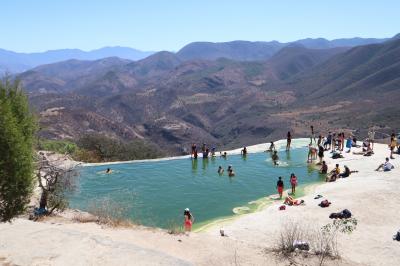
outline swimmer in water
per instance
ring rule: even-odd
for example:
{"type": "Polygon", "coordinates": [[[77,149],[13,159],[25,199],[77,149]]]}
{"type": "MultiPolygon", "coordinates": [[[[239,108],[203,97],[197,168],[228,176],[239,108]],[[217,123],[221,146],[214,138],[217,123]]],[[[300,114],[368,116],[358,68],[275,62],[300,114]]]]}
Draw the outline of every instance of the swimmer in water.
{"type": "Polygon", "coordinates": [[[279,158],[277,152],[278,151],[274,151],[271,157],[273,161],[274,165],[278,165],[278,162],[279,158]]]}
{"type": "Polygon", "coordinates": [[[221,157],[226,158],[227,158],[227,152],[221,153],[220,151],[221,157]]]}
{"type": "Polygon", "coordinates": [[[230,177],[236,176],[235,175],[235,174],[233,170],[232,165],[229,165],[227,170],[229,178],[230,177]]]}
{"type": "Polygon", "coordinates": [[[113,173],[111,172],[113,171],[109,168],[107,168],[105,172],[107,174],[113,173]]]}
{"type": "Polygon", "coordinates": [[[244,156],[248,155],[247,154],[247,149],[245,146],[241,151],[241,155],[244,156]]]}
{"type": "Polygon", "coordinates": [[[223,170],[222,166],[219,166],[218,170],[218,174],[221,175],[224,173],[224,168],[223,170]]]}

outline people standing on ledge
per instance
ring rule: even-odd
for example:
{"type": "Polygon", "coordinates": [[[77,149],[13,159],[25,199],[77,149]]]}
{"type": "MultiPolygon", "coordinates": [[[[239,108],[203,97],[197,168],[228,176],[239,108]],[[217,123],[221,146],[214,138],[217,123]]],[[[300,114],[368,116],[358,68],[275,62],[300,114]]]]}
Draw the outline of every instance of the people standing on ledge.
{"type": "Polygon", "coordinates": [[[291,133],[292,132],[288,131],[287,136],[287,140],[286,151],[289,151],[290,149],[291,142],[292,138],[291,133]]]}
{"type": "Polygon", "coordinates": [[[279,177],[277,183],[277,188],[276,186],[280,199],[282,199],[283,190],[284,188],[284,184],[282,180],[282,177],[279,177]]]}
{"type": "Polygon", "coordinates": [[[203,159],[207,159],[208,158],[209,150],[207,147],[203,153],[203,159]]]}
{"type": "Polygon", "coordinates": [[[195,143],[193,143],[191,147],[191,157],[194,157],[195,152],[197,152],[197,147],[195,143]]]}
{"type": "Polygon", "coordinates": [[[192,226],[194,222],[194,218],[189,209],[190,208],[186,208],[184,211],[184,227],[186,232],[190,232],[192,230],[192,226]]]}

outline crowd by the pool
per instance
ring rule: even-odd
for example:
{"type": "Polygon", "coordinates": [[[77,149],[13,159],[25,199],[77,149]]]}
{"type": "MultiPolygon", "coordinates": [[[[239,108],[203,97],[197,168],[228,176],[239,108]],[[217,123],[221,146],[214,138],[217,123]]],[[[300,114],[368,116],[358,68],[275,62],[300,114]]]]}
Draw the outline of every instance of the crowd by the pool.
{"type": "MultiPolygon", "coordinates": [[[[346,154],[351,152],[355,155],[370,156],[374,156],[374,146],[376,133],[383,134],[374,130],[374,128],[370,129],[367,137],[361,140],[357,139],[356,134],[341,132],[330,132],[316,136],[313,125],[311,128],[310,142],[308,146],[308,150],[307,163],[314,163],[319,169],[319,173],[325,176],[325,182],[333,182],[340,178],[347,178],[353,173],[357,173],[357,170],[351,169],[345,164],[342,171],[340,164],[336,163],[333,169],[328,169],[328,166],[324,158],[329,155],[331,159],[345,158],[346,154]]],[[[393,131],[390,136],[388,157],[377,159],[382,159],[382,163],[377,166],[376,171],[391,171],[394,167],[390,160],[395,159],[395,155],[400,155],[400,132],[397,136],[393,131]]],[[[280,209],[285,209],[285,205],[291,205],[293,206],[302,205],[304,201],[295,199],[296,187],[298,184],[297,176],[293,172],[289,178],[290,187],[291,189],[284,201],[284,205],[280,206],[280,209]]],[[[274,166],[279,166],[280,163],[277,149],[274,142],[271,141],[268,148],[265,152],[270,153],[271,161],[274,166]]],[[[201,155],[203,159],[217,156],[215,146],[210,147],[203,143],[201,147],[201,155]]],[[[193,215],[186,209],[184,215],[184,226],[186,231],[191,231],[192,224],[194,221],[193,215]]],[[[277,182],[276,187],[279,197],[276,199],[282,199],[285,186],[283,177],[279,176],[277,182]]],[[[191,147],[191,158],[196,161],[200,155],[197,146],[194,142],[191,147]]],[[[286,152],[290,152],[292,139],[292,133],[289,131],[286,136],[286,152]]],[[[228,177],[236,176],[232,166],[230,164],[226,170],[228,177]]],[[[218,175],[224,175],[225,169],[220,165],[217,170],[218,175]]],[[[246,157],[248,153],[246,147],[241,148],[241,156],[246,157]]],[[[218,156],[227,159],[228,153],[220,151],[218,156]]]]}

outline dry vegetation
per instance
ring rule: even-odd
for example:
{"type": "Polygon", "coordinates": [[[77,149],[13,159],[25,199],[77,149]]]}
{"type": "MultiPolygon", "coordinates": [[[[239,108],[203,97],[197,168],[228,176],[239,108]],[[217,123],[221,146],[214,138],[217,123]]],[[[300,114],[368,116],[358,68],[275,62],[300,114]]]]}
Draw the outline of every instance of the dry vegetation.
{"type": "Polygon", "coordinates": [[[89,213],[80,213],[75,215],[72,219],[74,222],[85,223],[95,223],[111,227],[134,227],[138,225],[138,223],[135,223],[128,219],[125,215],[128,211],[126,209],[116,202],[108,198],[100,199],[89,204],[89,213]]]}
{"type": "Polygon", "coordinates": [[[273,251],[278,255],[289,261],[292,264],[297,264],[297,259],[301,259],[305,257],[314,256],[318,257],[318,265],[324,265],[329,260],[336,260],[340,258],[337,241],[338,235],[340,233],[350,233],[356,229],[357,221],[354,217],[349,219],[343,219],[333,220],[333,222],[326,225],[321,228],[315,229],[302,225],[302,222],[290,221],[285,224],[279,236],[276,241],[276,245],[273,251]],[[299,245],[298,240],[305,244],[299,245]]]}

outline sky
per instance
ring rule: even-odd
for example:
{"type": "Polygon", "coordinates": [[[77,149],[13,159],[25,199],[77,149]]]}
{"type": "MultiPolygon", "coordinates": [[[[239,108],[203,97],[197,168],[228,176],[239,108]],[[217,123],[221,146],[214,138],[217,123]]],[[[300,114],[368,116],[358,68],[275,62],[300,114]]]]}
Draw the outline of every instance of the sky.
{"type": "Polygon", "coordinates": [[[400,32],[400,0],[392,0],[263,0],[141,0],[0,0],[0,48],[20,52],[39,52],[49,50],[67,48],[76,48],[84,50],[91,50],[106,46],[125,46],[147,51],[158,51],[163,50],[176,51],[191,42],[200,41],[222,42],[235,40],[264,41],[277,40],[283,42],[293,41],[298,39],[323,37],[328,39],[357,37],[372,37],[376,38],[391,37],[400,32]]]}

